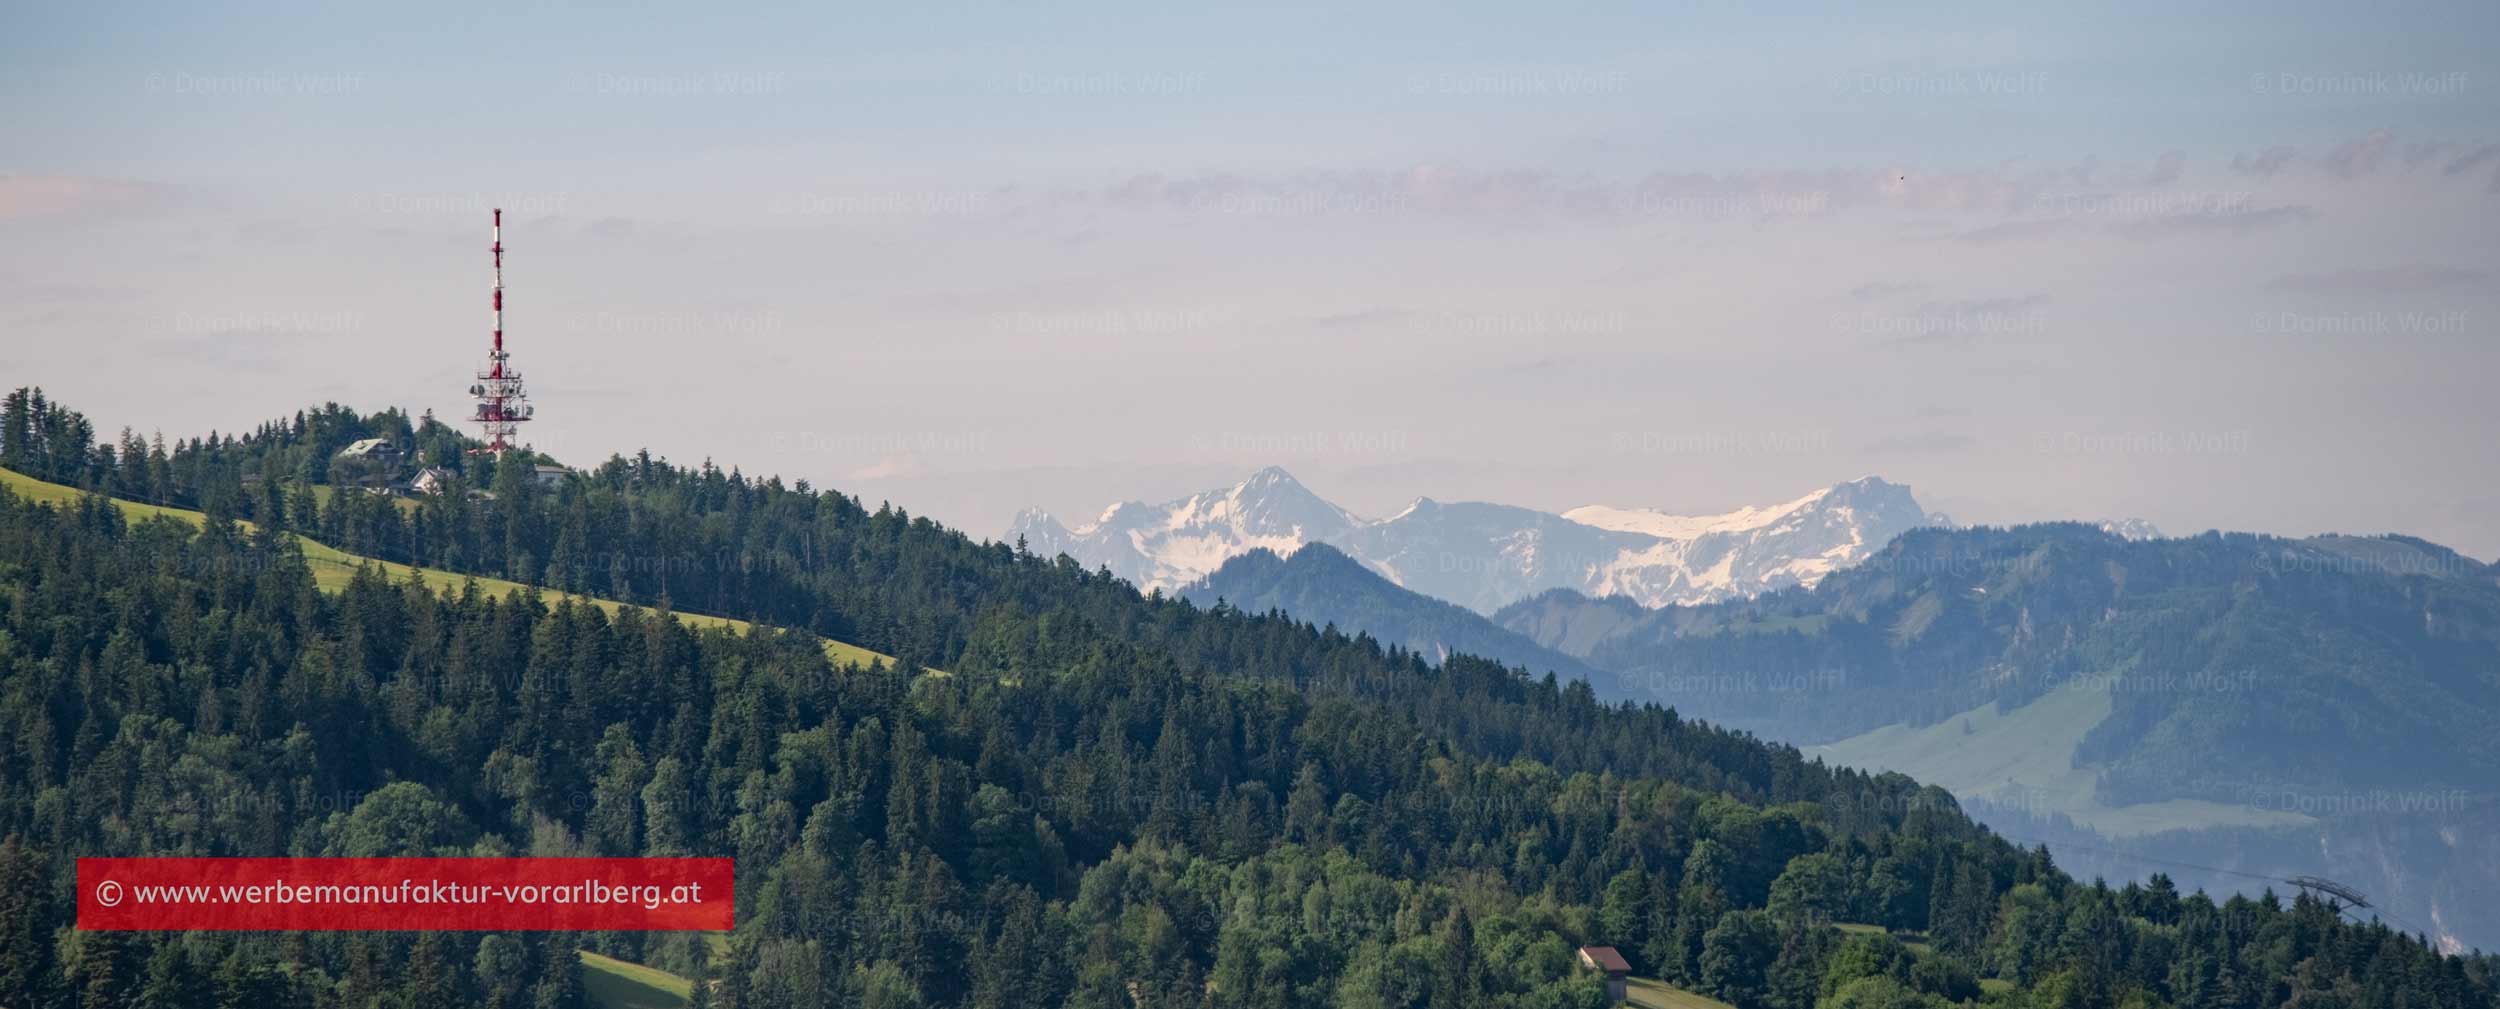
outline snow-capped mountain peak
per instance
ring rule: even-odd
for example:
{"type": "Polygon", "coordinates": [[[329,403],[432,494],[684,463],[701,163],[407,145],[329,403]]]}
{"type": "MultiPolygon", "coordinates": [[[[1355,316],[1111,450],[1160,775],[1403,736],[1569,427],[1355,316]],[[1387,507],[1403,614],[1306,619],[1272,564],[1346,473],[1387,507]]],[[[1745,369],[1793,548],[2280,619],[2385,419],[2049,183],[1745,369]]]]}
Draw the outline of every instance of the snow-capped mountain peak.
{"type": "Polygon", "coordinates": [[[1271,465],[1262,468],[1254,473],[1235,489],[1252,491],[1276,487],[1286,487],[1308,491],[1286,470],[1280,466],[1271,465]]]}
{"type": "Polygon", "coordinates": [[[1020,511],[1007,536],[1024,536],[1035,553],[1066,553],[1090,565],[1101,564],[1143,588],[1174,589],[1207,576],[1232,556],[1263,548],[1287,557],[1303,545],[1342,535],[1363,521],[1315,495],[1283,469],[1269,466],[1232,487],[1215,489],[1159,505],[1123,501],[1109,507],[1092,523],[1067,530],[1039,510],[1020,511]]]}
{"type": "Polygon", "coordinates": [[[2098,526],[2102,531],[2126,540],[2139,541],[2163,538],[2163,534],[2152,522],[2139,518],[2124,518],[2099,521],[2098,526]]]}
{"type": "Polygon", "coordinates": [[[1306,543],[1327,542],[1399,584],[1485,612],[1551,588],[1569,587],[1590,595],[1621,595],[1645,605],[1703,602],[1814,582],[1832,570],[1857,562],[1927,518],[1905,487],[1871,477],[1823,488],[1785,502],[1711,515],[1680,515],[1657,509],[1586,506],[1558,515],[1505,505],[1438,502],[1422,496],[1389,519],[1365,520],[1321,498],[1279,467],[1267,467],[1236,484],[1158,505],[1127,502],[1112,506],[1095,523],[1070,530],[1037,511],[1020,512],[1008,537],[1023,536],[1038,554],[1066,553],[1089,565],[1105,566],[1142,587],[1172,590],[1204,578],[1233,556],[1264,548],[1288,557],[1306,543]]]}
{"type": "Polygon", "coordinates": [[[1719,514],[1681,515],[1657,510],[1588,506],[1566,512],[1563,517],[1593,528],[1649,538],[1653,543],[1596,565],[1592,595],[1621,595],[1647,605],[1704,602],[1795,585],[1810,586],[1834,570],[1857,563],[1903,531],[1928,523],[1908,488],[1870,476],[1824,488],[1778,504],[1745,507],[1719,514]]]}
{"type": "Polygon", "coordinates": [[[1695,516],[1677,515],[1650,509],[1629,509],[1598,505],[1585,506],[1564,512],[1563,517],[1579,523],[1613,531],[1638,533],[1668,539],[1690,539],[1706,533],[1747,531],[1772,524],[1831,495],[1832,488],[1824,488],[1785,503],[1759,507],[1750,506],[1722,514],[1695,516]]]}

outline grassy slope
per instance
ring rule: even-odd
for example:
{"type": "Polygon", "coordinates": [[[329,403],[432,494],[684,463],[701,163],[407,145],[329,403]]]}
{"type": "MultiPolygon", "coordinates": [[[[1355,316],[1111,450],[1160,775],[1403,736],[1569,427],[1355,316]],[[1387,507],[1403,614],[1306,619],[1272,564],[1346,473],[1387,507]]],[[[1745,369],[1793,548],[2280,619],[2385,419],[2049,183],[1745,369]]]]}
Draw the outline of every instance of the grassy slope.
{"type": "Polygon", "coordinates": [[[687,979],[649,967],[618,960],[584,950],[580,955],[583,985],[590,1000],[602,1009],[678,1009],[689,1002],[691,984],[687,979]]]}
{"type": "MultiPolygon", "coordinates": [[[[330,485],[315,485],[312,489],[317,505],[326,510],[337,493],[337,488],[330,485]]],[[[413,514],[419,510],[419,503],[411,497],[394,497],[391,502],[403,513],[413,514]]]]}
{"type": "MultiPolygon", "coordinates": [[[[1835,927],[1845,933],[1875,935],[1894,934],[1888,929],[1882,926],[1868,923],[1836,923],[1835,927]]],[[[1926,940],[1911,934],[1895,934],[1905,948],[1923,957],[1933,952],[1932,945],[1926,940]]]]}
{"type": "Polygon", "coordinates": [[[1735,1009],[1730,1004],[1679,988],[1658,980],[1634,977],[1627,979],[1628,1004],[1651,1009],[1735,1009]]]}
{"type": "MultiPolygon", "coordinates": [[[[428,589],[457,592],[465,582],[474,580],[482,593],[499,597],[529,589],[528,585],[496,578],[467,576],[437,569],[420,568],[353,555],[299,536],[297,538],[318,585],[326,591],[338,591],[363,565],[379,565],[394,582],[404,582],[413,575],[422,577],[428,589]]],[[[74,488],[42,481],[0,467],[0,484],[16,495],[39,502],[59,504],[74,502],[81,493],[74,488]]],[[[205,517],[195,511],[115,499],[114,504],[134,521],[166,516],[197,527],[205,517]]],[[[827,639],[824,647],[829,659],[837,665],[866,665],[873,660],[892,661],[891,657],[854,645],[827,639]]],[[[746,621],[682,612],[674,615],[692,629],[724,627],[743,634],[751,625],[746,621]]],[[[572,597],[613,614],[631,604],[583,596],[572,597]]],[[[570,594],[540,588],[541,593],[553,600],[570,594]]]]}
{"type": "Polygon", "coordinates": [[[2110,680],[2084,678],[2011,711],[2000,711],[1994,701],[1922,729],[1898,723],[1833,743],[1805,748],[1806,754],[1839,765],[1898,771],[1961,795],[2036,813],[2057,812],[2109,837],[2127,837],[2181,829],[2240,826],[2285,826],[2309,823],[2311,818],[2292,812],[2185,799],[2123,806],[2102,805],[2097,795],[2097,767],[2079,765],[2073,756],[2087,733],[2111,712],[2110,680]]]}

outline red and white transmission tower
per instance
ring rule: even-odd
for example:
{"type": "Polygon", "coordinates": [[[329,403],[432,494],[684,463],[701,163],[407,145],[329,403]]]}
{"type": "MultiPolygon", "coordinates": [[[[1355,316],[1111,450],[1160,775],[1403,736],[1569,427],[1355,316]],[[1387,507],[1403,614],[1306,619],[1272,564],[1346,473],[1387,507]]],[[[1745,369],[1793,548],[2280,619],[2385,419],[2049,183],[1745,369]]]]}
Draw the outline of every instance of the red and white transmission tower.
{"type": "Polygon", "coordinates": [[[472,420],[480,425],[488,444],[479,452],[500,458],[515,447],[511,442],[518,424],[532,419],[533,408],[529,403],[520,373],[509,366],[509,355],[504,346],[501,225],[499,208],[493,211],[493,245],[494,280],[492,299],[493,335],[488,367],[477,373],[478,382],[469,391],[479,402],[472,420]]]}

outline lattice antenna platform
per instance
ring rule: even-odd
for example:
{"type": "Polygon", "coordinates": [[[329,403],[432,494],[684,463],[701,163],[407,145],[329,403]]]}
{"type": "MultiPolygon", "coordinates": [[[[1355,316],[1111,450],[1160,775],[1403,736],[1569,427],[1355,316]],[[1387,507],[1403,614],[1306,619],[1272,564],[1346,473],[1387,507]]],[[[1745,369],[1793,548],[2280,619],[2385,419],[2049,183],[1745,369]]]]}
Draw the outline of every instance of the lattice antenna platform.
{"type": "Polygon", "coordinates": [[[478,403],[471,420],[480,425],[486,444],[479,452],[500,458],[515,447],[513,440],[518,424],[531,420],[534,413],[520,373],[510,366],[510,356],[504,345],[504,289],[502,273],[501,209],[493,210],[491,253],[493,257],[492,316],[492,340],[487,367],[477,372],[477,382],[469,391],[478,403]]]}

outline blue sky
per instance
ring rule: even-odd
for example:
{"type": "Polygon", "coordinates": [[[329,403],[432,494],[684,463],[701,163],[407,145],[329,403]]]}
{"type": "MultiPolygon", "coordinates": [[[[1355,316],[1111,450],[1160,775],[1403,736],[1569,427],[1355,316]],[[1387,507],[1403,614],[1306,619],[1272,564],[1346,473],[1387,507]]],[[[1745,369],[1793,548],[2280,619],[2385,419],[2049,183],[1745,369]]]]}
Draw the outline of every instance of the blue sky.
{"type": "MultiPolygon", "coordinates": [[[[1561,10],[1490,4],[1192,10],[1183,5],[791,7],[717,11],[667,5],[530,4],[386,11],[353,5],[21,4],[6,41],[9,121],[46,138],[45,159],[66,170],[135,173],[187,165],[241,175],[265,140],[287,142],[297,170],[374,169],[377,154],[409,174],[505,166],[489,133],[496,126],[577,157],[645,157],[696,148],[775,147],[816,130],[945,153],[1037,147],[1064,160],[1068,142],[1148,143],[1176,163],[1246,145],[1319,141],[1383,160],[1501,154],[1536,165],[1646,169],[1663,157],[1719,169],[1805,157],[1987,161],[2057,150],[2127,158],[2198,146],[2320,142],[2374,129],[2472,129],[2500,112],[2488,79],[2438,103],[2402,94],[2320,94],[2272,102],[2250,85],[2261,78],[2489,71],[2500,18],[2489,5],[2236,4],[2049,9],[1997,4],[1801,8],[1766,15],[1760,4],[1596,4],[1561,10]],[[227,101],[170,93],[183,79],[253,74],[354,76],[347,101],[227,101]],[[601,86],[665,75],[770,77],[750,101],[602,100],[601,86]],[[1178,81],[1179,94],[1079,94],[1106,100],[1050,101],[1031,84],[1121,76],[1178,81]],[[1416,83],[1542,82],[1558,94],[1422,95],[1416,83]],[[1888,101],[1862,87],[1946,87],[1952,72],[1974,75],[1967,92],[1924,103],[1888,101]]],[[[1341,148],[1302,147],[1293,159],[1327,158],[1341,148]]]]}
{"type": "Polygon", "coordinates": [[[79,403],[107,428],[228,429],[323,399],[454,412],[482,335],[484,211],[509,206],[514,349],[539,386],[538,444],[583,461],[644,445],[890,498],[986,534],[1026,503],[1084,515],[1111,499],[1171,496],[1279,463],[1359,512],[1386,513],[1414,496],[1718,510],[1877,472],[1968,520],[2144,515],[2171,529],[2412,531],[2488,556],[2500,552],[2500,412],[2490,401],[2500,214],[2500,7],[2485,3],[1767,8],[1756,4],[1384,5],[1208,10],[1161,4],[746,8],[553,5],[16,5],[0,16],[0,303],[13,329],[0,369],[79,403]]]}

